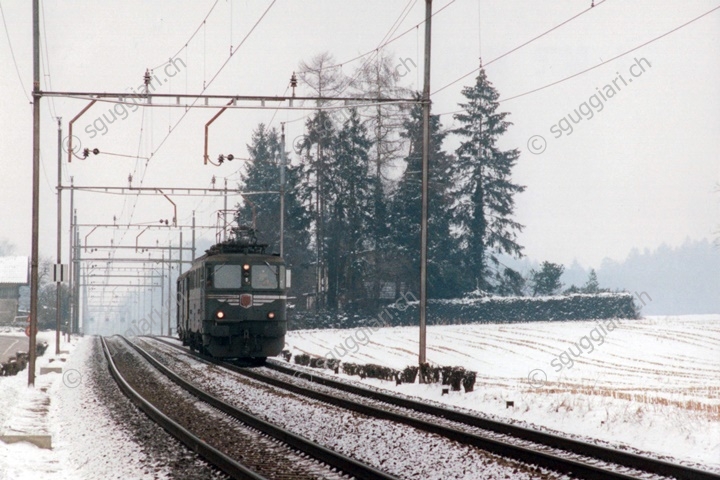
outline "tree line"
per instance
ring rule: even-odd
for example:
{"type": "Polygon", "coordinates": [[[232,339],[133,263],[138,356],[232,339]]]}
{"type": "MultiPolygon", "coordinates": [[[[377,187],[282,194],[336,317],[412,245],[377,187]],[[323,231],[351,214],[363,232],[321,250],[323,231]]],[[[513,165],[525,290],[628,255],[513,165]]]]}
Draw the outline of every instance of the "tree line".
{"type": "MultiPolygon", "coordinates": [[[[381,56],[347,76],[335,67],[332,56],[326,53],[300,64],[298,75],[302,87],[315,96],[352,95],[372,98],[414,98],[418,101],[407,105],[381,104],[334,109],[320,100],[305,122],[303,135],[286,145],[285,224],[284,254],[293,271],[294,296],[306,295],[315,309],[372,309],[406,291],[419,292],[422,132],[422,108],[419,94],[400,87],[392,58],[381,56]]],[[[499,111],[498,94],[482,68],[472,84],[461,89],[463,100],[453,128],[444,128],[438,115],[431,115],[430,126],[428,248],[428,297],[451,298],[474,292],[483,294],[520,295],[527,289],[521,274],[502,265],[497,255],[522,256],[523,248],[517,239],[524,226],[514,220],[515,196],[526,188],[512,181],[512,171],[520,155],[519,149],[502,150],[498,142],[511,125],[507,112],[499,111]],[[445,143],[450,136],[460,145],[452,151],[446,150],[445,143]]],[[[252,134],[248,148],[251,161],[242,178],[245,192],[278,191],[280,182],[281,138],[277,128],[259,124],[252,134]]],[[[278,251],[279,195],[273,193],[248,195],[238,209],[238,217],[246,223],[255,217],[260,239],[278,251]]]]}

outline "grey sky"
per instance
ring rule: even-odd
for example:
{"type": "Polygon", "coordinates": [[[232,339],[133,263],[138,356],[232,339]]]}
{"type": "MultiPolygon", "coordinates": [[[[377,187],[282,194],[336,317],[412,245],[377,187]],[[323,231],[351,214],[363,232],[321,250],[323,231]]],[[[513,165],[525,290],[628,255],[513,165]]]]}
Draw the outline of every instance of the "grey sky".
{"type": "MultiPolygon", "coordinates": [[[[517,197],[517,221],[527,226],[519,239],[529,257],[540,260],[597,266],[604,257],[622,260],[631,249],[681,244],[685,238],[711,238],[720,225],[719,193],[712,193],[719,179],[720,79],[720,13],[720,9],[684,28],[594,70],[545,89],[501,104],[514,124],[500,144],[523,151],[513,178],[528,189],[517,197]],[[535,156],[527,143],[535,134],[545,138],[545,151],[535,156]],[[629,72],[636,59],[646,68],[638,77],[629,72]],[[566,119],[575,109],[586,114],[575,124],[566,119]],[[614,94],[608,98],[606,87],[615,81],[614,94]]],[[[178,74],[164,82],[163,68],[156,69],[161,93],[196,93],[210,80],[271,2],[221,0],[187,48],[182,48],[215,2],[211,1],[44,2],[43,65],[55,91],[137,91],[146,68],[156,67],[180,50],[178,74]]],[[[424,17],[424,1],[278,1],[205,93],[282,95],[298,63],[326,50],[340,63],[376,48],[408,3],[413,6],[396,33],[409,29],[424,17]]],[[[86,147],[127,155],[153,156],[150,162],[104,155],[63,165],[65,183],[72,174],[76,185],[127,185],[128,174],[134,172],[135,185],[209,187],[213,175],[236,184],[238,162],[217,167],[203,165],[203,126],[217,110],[199,108],[191,110],[161,145],[169,130],[185,112],[181,109],[139,108],[111,124],[93,123],[113,108],[113,104],[99,102],[76,123],[75,133],[86,147]]],[[[487,74],[504,100],[576,74],[661,35],[718,6],[718,1],[606,1],[587,13],[487,67],[487,74]]],[[[480,54],[486,63],[589,7],[591,0],[545,1],[435,0],[434,11],[452,3],[433,18],[432,92],[476,68],[480,54]]],[[[0,97],[2,101],[0,154],[4,166],[0,194],[0,236],[17,245],[18,254],[30,254],[31,110],[26,95],[32,86],[31,3],[3,0],[2,5],[25,91],[20,86],[5,35],[0,41],[0,97]]],[[[55,114],[63,117],[63,126],[85,106],[85,100],[42,99],[41,255],[54,256],[55,228],[56,134],[55,114]]],[[[211,128],[210,157],[229,152],[244,158],[251,131],[260,122],[287,122],[288,141],[302,134],[305,111],[234,110],[226,112],[211,128]]],[[[162,198],[136,197],[77,194],[76,203],[81,223],[128,222],[153,222],[173,216],[169,202],[162,198]]],[[[385,48],[396,55],[405,86],[417,87],[420,80],[423,26],[385,48]]],[[[177,199],[179,221],[187,223],[194,208],[200,224],[214,224],[220,199],[177,199]]],[[[433,113],[457,111],[462,86],[473,84],[474,74],[433,96],[433,113]]],[[[90,242],[134,244],[136,232],[96,231],[90,242]]],[[[141,243],[168,242],[169,234],[146,232],[141,243]]],[[[351,73],[362,61],[343,64],[343,73],[351,73]]],[[[443,126],[453,127],[452,115],[442,116],[443,126]]],[[[452,151],[458,142],[450,137],[445,147],[452,151]]],[[[51,89],[44,75],[43,90],[51,89]]]]}

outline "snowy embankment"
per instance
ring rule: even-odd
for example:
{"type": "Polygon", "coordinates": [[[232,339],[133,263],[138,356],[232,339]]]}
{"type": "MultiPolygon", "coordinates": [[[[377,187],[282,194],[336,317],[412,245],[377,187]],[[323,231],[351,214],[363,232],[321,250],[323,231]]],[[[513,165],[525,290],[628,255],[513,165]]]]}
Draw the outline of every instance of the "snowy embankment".
{"type": "MultiPolygon", "coordinates": [[[[52,436],[52,449],[42,449],[25,442],[9,444],[0,442],[0,480],[67,480],[97,478],[172,478],[167,473],[167,469],[150,458],[145,447],[132,438],[125,429],[121,428],[109,410],[106,400],[98,396],[97,373],[105,364],[93,355],[93,337],[73,338],[70,343],[61,340],[62,353],[55,356],[55,332],[39,332],[38,340],[50,343],[45,355],[38,357],[37,362],[35,388],[28,388],[27,368],[16,376],[0,377],[0,434],[9,435],[21,434],[48,435],[52,436]],[[63,367],[63,373],[50,373],[39,375],[40,367],[63,367]]],[[[3,335],[25,334],[2,332],[3,335]]],[[[105,373],[109,383],[111,378],[105,373]]]]}
{"type": "MultiPolygon", "coordinates": [[[[475,391],[470,393],[454,392],[442,397],[440,385],[402,384],[367,379],[364,383],[406,394],[446,403],[534,427],[605,441],[617,447],[630,446],[678,462],[699,462],[702,467],[720,471],[720,315],[652,317],[635,320],[518,323],[495,325],[463,325],[429,326],[427,330],[427,359],[431,364],[459,366],[478,372],[475,391]],[[506,401],[514,401],[514,407],[506,408],[506,401]]],[[[358,363],[372,363],[400,369],[417,363],[418,327],[366,329],[292,331],[287,334],[287,347],[295,354],[304,353],[358,363]]]]}

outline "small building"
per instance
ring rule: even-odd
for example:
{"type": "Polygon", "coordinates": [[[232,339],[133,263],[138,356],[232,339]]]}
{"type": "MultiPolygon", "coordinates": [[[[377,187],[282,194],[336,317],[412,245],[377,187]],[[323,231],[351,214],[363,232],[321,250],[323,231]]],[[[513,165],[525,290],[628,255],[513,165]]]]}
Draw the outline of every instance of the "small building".
{"type": "Polygon", "coordinates": [[[20,294],[19,291],[20,287],[28,284],[28,257],[24,256],[12,256],[8,257],[0,257],[0,325],[10,325],[18,314],[18,306],[20,294]]]}

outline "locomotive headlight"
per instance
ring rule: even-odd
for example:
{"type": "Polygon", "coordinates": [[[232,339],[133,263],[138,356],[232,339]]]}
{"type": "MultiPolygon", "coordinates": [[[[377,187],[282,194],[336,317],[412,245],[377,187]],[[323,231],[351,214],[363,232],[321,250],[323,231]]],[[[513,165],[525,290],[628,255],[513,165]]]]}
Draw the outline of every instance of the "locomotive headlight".
{"type": "Polygon", "coordinates": [[[270,319],[274,319],[275,317],[275,313],[273,312],[269,312],[267,315],[268,318],[270,319]]]}
{"type": "Polygon", "coordinates": [[[221,310],[216,313],[216,317],[219,319],[223,319],[225,315],[223,311],[222,312],[221,310]]]}

